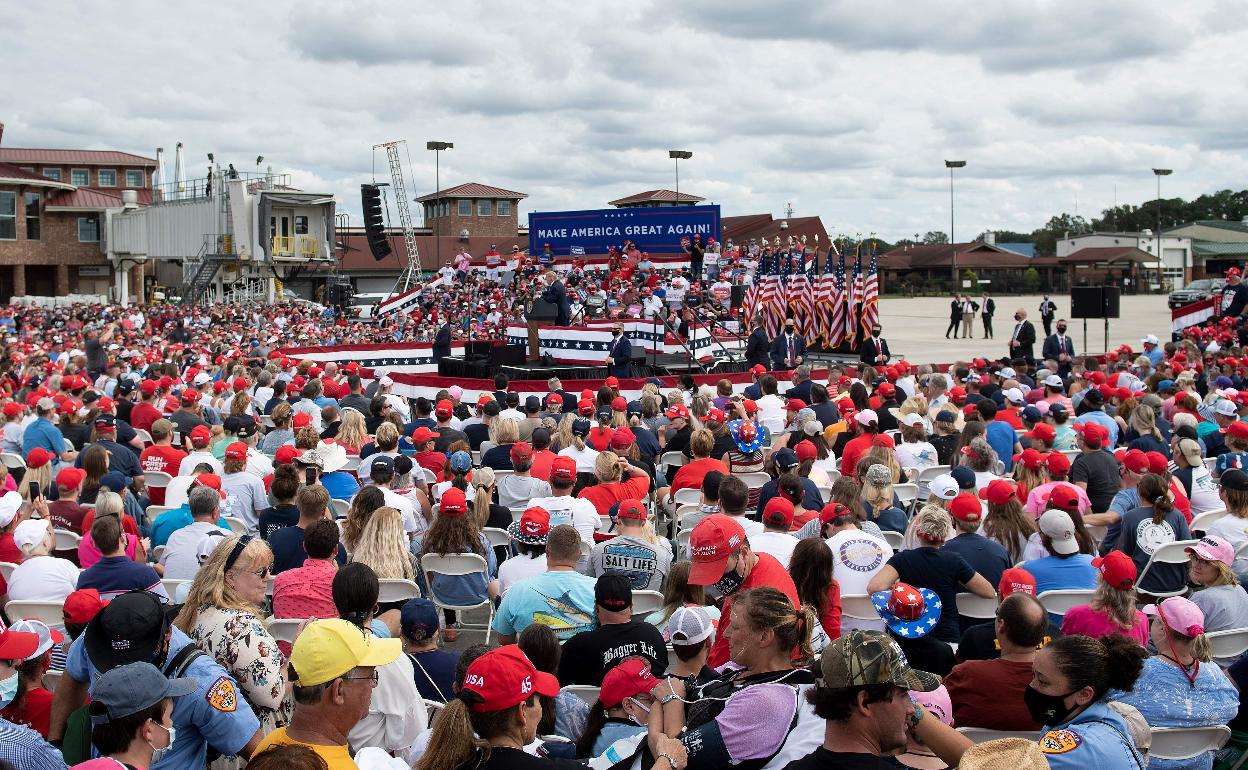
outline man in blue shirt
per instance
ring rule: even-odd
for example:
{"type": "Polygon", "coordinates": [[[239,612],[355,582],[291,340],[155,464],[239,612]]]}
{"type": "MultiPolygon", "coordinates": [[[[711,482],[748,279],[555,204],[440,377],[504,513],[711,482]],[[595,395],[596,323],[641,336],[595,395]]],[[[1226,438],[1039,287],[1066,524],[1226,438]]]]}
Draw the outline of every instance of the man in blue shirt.
{"type": "Polygon", "coordinates": [[[1154,335],[1150,334],[1141,340],[1143,347],[1143,355],[1149,359],[1151,365],[1154,369],[1160,365],[1164,359],[1165,355],[1159,344],[1159,339],[1154,335]]]}
{"type": "Polygon", "coordinates": [[[37,418],[26,427],[22,437],[22,453],[27,456],[34,448],[41,447],[50,452],[63,461],[72,462],[77,454],[65,441],[63,436],[52,421],[56,408],[55,402],[50,398],[42,398],[37,403],[37,418]]]}
{"type": "Polygon", "coordinates": [[[84,703],[89,685],[103,672],[131,662],[150,662],[170,677],[183,676],[196,680],[197,691],[174,699],[172,718],[177,737],[169,753],[150,770],[166,770],[205,766],[208,745],[223,755],[249,757],[263,736],[258,719],[239,691],[237,683],[216,660],[195,650],[183,654],[184,649],[195,645],[181,630],[171,626],[160,601],[153,595],[138,591],[122,594],[102,609],[70,648],[64,673],[54,693],[48,740],[55,742],[63,738],[68,714],[84,703]]]}
{"type": "MultiPolygon", "coordinates": [[[[997,585],[1000,581],[1002,573],[1012,565],[1008,553],[1002,544],[978,533],[984,514],[979,497],[962,492],[950,502],[948,508],[958,535],[944,543],[942,549],[959,554],[981,575],[992,585],[997,585]]],[[[1004,504],[1017,494],[1016,487],[1006,479],[993,480],[979,495],[997,504],[1004,504]]],[[[963,630],[972,624],[963,620],[963,630]]]]}
{"type": "Polygon", "coordinates": [[[1092,388],[1085,394],[1080,407],[1086,404],[1088,408],[1073,421],[1077,425],[1089,422],[1094,422],[1104,428],[1108,434],[1108,441],[1105,447],[1112,449],[1118,445],[1119,426],[1116,421],[1103,410],[1104,402],[1104,396],[1098,388],[1092,388]]]}
{"type": "Polygon", "coordinates": [[[1012,470],[1017,438],[1015,430],[1010,423],[995,420],[998,408],[993,399],[983,398],[975,406],[985,424],[985,438],[1004,465],[1007,473],[1012,470]]]}

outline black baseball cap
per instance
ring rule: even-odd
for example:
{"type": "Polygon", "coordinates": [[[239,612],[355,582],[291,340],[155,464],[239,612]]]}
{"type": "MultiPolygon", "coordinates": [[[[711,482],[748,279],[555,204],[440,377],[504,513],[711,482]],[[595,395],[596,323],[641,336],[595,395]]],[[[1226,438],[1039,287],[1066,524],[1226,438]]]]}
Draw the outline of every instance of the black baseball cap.
{"type": "Polygon", "coordinates": [[[535,395],[530,395],[526,397],[525,406],[526,411],[531,412],[536,412],[541,410],[541,399],[535,395]]]}
{"type": "Polygon", "coordinates": [[[84,632],[86,652],[93,666],[102,673],[118,666],[136,662],[152,662],[169,627],[169,619],[162,604],[153,593],[137,590],[119,595],[102,608],[88,624],[84,632]]]}
{"type": "Polygon", "coordinates": [[[613,612],[622,612],[632,606],[632,590],[630,580],[622,574],[616,573],[608,573],[598,577],[595,586],[595,604],[613,612]]]}
{"type": "Polygon", "coordinates": [[[1237,491],[1248,491],[1248,474],[1242,470],[1237,468],[1232,468],[1223,472],[1220,478],[1220,485],[1225,488],[1231,489],[1237,491]]]}
{"type": "Polygon", "coordinates": [[[257,433],[257,426],[255,422],[247,418],[240,418],[242,422],[239,426],[235,434],[237,438],[242,439],[249,438],[257,433]]]}

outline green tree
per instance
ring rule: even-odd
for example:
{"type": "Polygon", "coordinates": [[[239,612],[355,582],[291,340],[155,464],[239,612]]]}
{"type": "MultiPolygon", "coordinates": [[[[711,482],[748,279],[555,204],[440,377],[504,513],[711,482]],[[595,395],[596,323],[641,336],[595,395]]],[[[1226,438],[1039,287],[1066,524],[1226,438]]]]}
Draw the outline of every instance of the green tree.
{"type": "Polygon", "coordinates": [[[945,244],[949,243],[948,234],[942,231],[928,231],[923,237],[922,242],[925,244],[945,244]]]}
{"type": "Polygon", "coordinates": [[[1025,288],[1028,293],[1034,293],[1039,289],[1040,283],[1040,274],[1036,268],[1033,266],[1027,268],[1024,274],[1024,284],[1025,288]]]}
{"type": "Polygon", "coordinates": [[[974,270],[964,268],[961,272],[960,286],[955,288],[960,289],[966,288],[971,291],[976,291],[979,289],[978,276],[974,270]]]}

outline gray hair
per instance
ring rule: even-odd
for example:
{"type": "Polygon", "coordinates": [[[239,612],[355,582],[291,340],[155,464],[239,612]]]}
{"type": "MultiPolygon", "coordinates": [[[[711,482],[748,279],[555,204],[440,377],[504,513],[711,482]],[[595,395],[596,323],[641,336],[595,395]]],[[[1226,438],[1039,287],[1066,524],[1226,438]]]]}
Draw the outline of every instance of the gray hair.
{"type": "Polygon", "coordinates": [[[214,523],[219,508],[220,496],[217,490],[204,486],[197,486],[190,489],[188,493],[188,502],[193,518],[213,517],[214,523]]]}
{"type": "Polygon", "coordinates": [[[938,388],[943,392],[948,391],[948,380],[944,374],[937,373],[931,376],[928,381],[928,386],[938,388]]]}
{"type": "Polygon", "coordinates": [[[796,367],[792,376],[792,380],[796,383],[808,380],[811,378],[811,368],[809,365],[803,364],[796,367]]]}

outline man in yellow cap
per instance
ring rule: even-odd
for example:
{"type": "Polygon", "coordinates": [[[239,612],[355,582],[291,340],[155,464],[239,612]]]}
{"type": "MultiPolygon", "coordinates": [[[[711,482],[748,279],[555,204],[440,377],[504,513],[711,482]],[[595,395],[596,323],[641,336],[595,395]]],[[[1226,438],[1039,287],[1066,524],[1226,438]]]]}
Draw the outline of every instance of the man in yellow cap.
{"type": "Polygon", "coordinates": [[[353,726],[368,714],[373,689],[377,683],[376,668],[394,661],[401,653],[401,640],[375,638],[350,622],[342,619],[322,619],[308,624],[295,640],[290,658],[289,677],[294,686],[295,708],[290,724],[271,733],[260,743],[257,753],[274,744],[299,744],[309,747],[325,760],[330,770],[350,770],[357,767],[349,754],[347,737],[353,726]]]}

